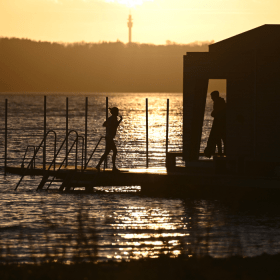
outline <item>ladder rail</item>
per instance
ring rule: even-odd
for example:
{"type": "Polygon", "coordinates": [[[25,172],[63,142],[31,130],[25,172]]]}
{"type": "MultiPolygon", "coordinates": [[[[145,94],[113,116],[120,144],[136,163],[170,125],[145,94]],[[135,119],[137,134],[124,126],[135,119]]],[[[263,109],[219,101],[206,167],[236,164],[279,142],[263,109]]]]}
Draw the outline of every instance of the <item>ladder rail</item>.
{"type": "Polygon", "coordinates": [[[106,137],[102,136],[101,136],[99,140],[94,149],[89,158],[85,164],[85,166],[83,170],[87,170],[86,169],[89,163],[92,158],[92,157],[96,150],[102,139],[106,137]]]}
{"type": "MultiPolygon", "coordinates": [[[[66,160],[66,157],[67,159],[69,155],[72,150],[72,149],[76,143],[76,147],[77,147],[77,136],[70,148],[67,152],[64,159],[56,171],[58,172],[61,168],[66,160]]],[[[50,182],[47,188],[47,191],[53,182],[55,177],[53,177],[53,178],[50,182]]],[[[49,169],[48,168],[47,173],[49,173],[49,169]]],[[[75,165],[75,171],[76,169],[76,163],[75,165]]],[[[39,187],[39,185],[37,189],[38,191],[39,187]]],[[[77,148],[76,148],[76,152],[77,152],[77,148]]],[[[76,158],[77,160],[77,157],[76,158]]]]}
{"type": "MultiPolygon", "coordinates": [[[[74,146],[76,144],[75,162],[75,171],[77,171],[78,153],[78,139],[81,138],[82,138],[82,157],[81,161],[82,163],[81,168],[83,171],[83,163],[84,145],[84,138],[83,136],[79,136],[77,132],[75,130],[71,130],[68,134],[65,139],[69,136],[70,133],[74,131],[76,133],[76,137],[73,143],[70,148],[67,152],[64,159],[63,160],[59,166],[57,170],[58,172],[64,164],[64,163],[68,157],[74,146]]],[[[47,188],[47,191],[53,182],[55,177],[53,177],[53,178],[50,182],[47,188]]],[[[59,150],[57,155],[58,155],[64,143],[64,141],[61,145],[61,148],[59,150]]],[[[38,188],[37,189],[38,191],[38,188]]]]}
{"type": "MultiPolygon", "coordinates": [[[[35,158],[40,149],[45,142],[47,138],[47,137],[50,133],[54,133],[55,137],[55,145],[54,143],[55,150],[56,152],[56,146],[57,136],[55,131],[53,130],[49,130],[45,135],[43,139],[35,151],[33,156],[24,172],[21,177],[16,186],[14,190],[18,190],[17,189],[23,178],[27,173],[27,171],[33,164],[34,161],[35,163],[35,158]]],[[[55,165],[54,163],[54,167],[55,169],[55,165]]]]}
{"type": "MultiPolygon", "coordinates": [[[[27,153],[29,149],[29,148],[33,148],[33,154],[34,156],[37,146],[32,145],[28,145],[25,151],[25,153],[21,164],[21,168],[24,168],[24,162],[26,158],[27,153]]],[[[32,164],[31,169],[34,168],[35,168],[35,160],[34,158],[33,165],[32,164]]]]}
{"type": "MultiPolygon", "coordinates": [[[[81,182],[80,181],[80,179],[82,175],[86,169],[88,165],[88,164],[92,158],[92,157],[96,150],[102,139],[106,137],[102,136],[101,136],[94,149],[89,158],[86,162],[84,168],[82,168],[81,172],[78,177],[77,179],[77,183],[81,182]]],[[[62,187],[61,189],[63,189],[62,187]]]]}
{"type": "MultiPolygon", "coordinates": [[[[89,163],[97,149],[102,139],[106,137],[101,136],[87,161],[84,164],[84,137],[78,134],[77,130],[70,130],[63,141],[58,149],[56,149],[57,135],[54,130],[48,131],[39,145],[38,147],[34,146],[34,154],[16,186],[15,189],[16,191],[23,178],[27,173],[31,166],[34,166],[36,157],[39,151],[43,146],[49,134],[52,133],[55,135],[54,148],[54,154],[53,159],[49,165],[44,176],[45,177],[49,177],[49,172],[53,166],[55,172],[61,169],[69,155],[72,151],[75,146],[75,172],[78,168],[79,153],[79,148],[78,150],[79,139],[83,140],[82,141],[81,168],[81,172],[85,171],[89,163]],[[70,134],[75,133],[75,138],[70,148],[67,152],[62,162],[56,167],[57,162],[57,158],[70,135],[70,134]]],[[[47,188],[48,190],[55,178],[54,175],[47,188]]],[[[26,149],[24,157],[23,164],[26,157],[27,151],[30,146],[26,149]]],[[[41,183],[40,183],[37,189],[38,190],[41,183]]]]}
{"type": "Polygon", "coordinates": [[[75,140],[74,140],[72,145],[68,151],[67,150],[67,154],[57,170],[61,170],[60,169],[64,163],[66,159],[66,158],[70,153],[75,144],[76,144],[76,152],[75,167],[76,170],[77,166],[77,162],[78,142],[78,138],[82,136],[79,136],[76,130],[70,130],[66,137],[65,138],[57,152],[52,161],[50,165],[47,170],[48,171],[49,171],[51,167],[54,163],[65,143],[67,138],[69,138],[69,136],[73,131],[76,135],[76,136],[75,140]]]}
{"type": "MultiPolygon", "coordinates": [[[[34,155],[31,160],[23,175],[21,177],[19,181],[16,186],[15,190],[17,190],[17,189],[23,178],[26,174],[28,169],[29,169],[35,158],[40,148],[41,148],[49,133],[53,132],[55,136],[55,153],[53,159],[48,168],[46,171],[48,173],[50,170],[52,166],[54,166],[54,170],[55,172],[56,159],[64,145],[70,134],[74,132],[76,135],[76,137],[70,149],[67,153],[67,157],[76,143],[76,151],[75,168],[77,168],[77,163],[78,155],[77,157],[78,147],[78,138],[83,136],[79,136],[76,130],[70,130],[59,148],[57,152],[56,149],[56,132],[53,130],[49,130],[51,131],[48,131],[38,147],[37,148],[34,155]]],[[[59,168],[59,170],[65,161],[65,158],[59,168]]]]}

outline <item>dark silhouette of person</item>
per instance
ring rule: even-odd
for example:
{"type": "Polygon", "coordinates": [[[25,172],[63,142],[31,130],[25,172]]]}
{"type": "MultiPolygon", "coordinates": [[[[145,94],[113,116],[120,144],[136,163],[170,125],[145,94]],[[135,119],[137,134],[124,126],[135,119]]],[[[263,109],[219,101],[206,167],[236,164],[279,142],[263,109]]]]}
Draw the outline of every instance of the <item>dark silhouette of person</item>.
{"type": "Polygon", "coordinates": [[[215,154],[216,146],[218,147],[218,154],[221,155],[223,154],[222,149],[222,143],[223,141],[224,149],[224,155],[226,151],[226,104],[225,100],[221,97],[219,96],[219,92],[214,90],[211,94],[211,98],[213,101],[213,110],[211,114],[212,117],[214,118],[212,126],[209,137],[207,142],[207,146],[204,151],[204,155],[209,158],[211,158],[211,156],[215,154]]]}
{"type": "Polygon", "coordinates": [[[105,151],[96,167],[97,170],[100,171],[100,167],[102,163],[110,152],[112,149],[113,151],[112,161],[113,165],[113,171],[120,171],[116,168],[115,161],[116,161],[117,149],[114,140],[114,138],[116,134],[117,129],[119,125],[122,120],[122,116],[120,116],[120,120],[117,119],[119,112],[119,111],[117,107],[112,107],[114,108],[109,108],[111,115],[103,124],[104,127],[106,127],[106,137],[105,135],[106,143],[106,147],[105,151]]]}

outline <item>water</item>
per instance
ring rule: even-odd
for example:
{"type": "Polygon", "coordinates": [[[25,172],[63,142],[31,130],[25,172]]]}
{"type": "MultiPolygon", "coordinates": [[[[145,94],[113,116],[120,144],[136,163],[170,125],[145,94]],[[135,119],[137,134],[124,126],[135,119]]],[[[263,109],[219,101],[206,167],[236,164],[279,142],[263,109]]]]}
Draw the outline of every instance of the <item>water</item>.
{"type": "MultiPolygon", "coordinates": [[[[239,254],[246,256],[254,256],[265,252],[271,254],[280,252],[280,229],[279,208],[277,204],[258,201],[241,201],[179,197],[151,197],[142,195],[139,186],[111,188],[101,188],[102,192],[91,194],[65,194],[35,191],[41,178],[26,176],[18,190],[13,190],[20,176],[8,174],[5,178],[2,169],[0,176],[0,226],[0,256],[11,261],[24,261],[43,260],[50,257],[69,261],[76,257],[87,259],[93,258],[102,261],[109,260],[136,259],[144,257],[156,258],[161,254],[169,254],[171,258],[179,255],[208,254],[217,257],[239,254]]],[[[92,150],[100,136],[104,134],[103,122],[105,118],[105,97],[109,96],[109,107],[118,106],[123,119],[116,139],[119,152],[116,165],[121,168],[143,168],[146,164],[145,150],[146,146],[145,109],[145,98],[149,99],[149,164],[151,168],[165,166],[166,98],[170,98],[170,107],[169,150],[181,151],[182,143],[182,94],[112,94],[74,94],[65,94],[47,94],[47,130],[55,129],[58,136],[57,148],[65,136],[65,97],[69,96],[69,129],[76,129],[80,134],[84,134],[85,95],[88,96],[89,107],[88,120],[88,151],[92,150]]],[[[16,94],[6,95],[2,94],[0,98],[1,114],[1,166],[4,166],[4,113],[5,97],[9,100],[8,123],[8,161],[9,165],[20,165],[27,145],[39,145],[43,134],[43,95],[29,94],[16,94]]],[[[203,150],[212,123],[209,114],[212,102],[208,99],[201,149],[203,150]]],[[[103,142],[89,165],[94,167],[105,147],[103,142]]],[[[53,151],[53,136],[50,136],[47,155],[49,161],[53,151]]],[[[30,158],[32,154],[31,149],[26,156],[30,158]]],[[[39,154],[37,164],[41,163],[39,154]]]]}

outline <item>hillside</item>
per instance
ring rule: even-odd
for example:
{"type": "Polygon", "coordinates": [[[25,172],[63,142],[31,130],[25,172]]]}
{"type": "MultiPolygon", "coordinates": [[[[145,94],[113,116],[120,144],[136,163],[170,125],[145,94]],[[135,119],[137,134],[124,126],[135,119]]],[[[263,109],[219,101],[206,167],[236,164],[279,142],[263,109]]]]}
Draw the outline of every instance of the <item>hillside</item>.
{"type": "Polygon", "coordinates": [[[64,44],[32,41],[27,39],[7,38],[0,38],[0,73],[1,77],[0,84],[0,92],[31,91],[46,92],[50,91],[93,92],[182,92],[183,56],[187,51],[208,51],[209,42],[184,45],[170,43],[166,45],[139,44],[135,43],[127,44],[119,42],[85,43],[64,44]]]}

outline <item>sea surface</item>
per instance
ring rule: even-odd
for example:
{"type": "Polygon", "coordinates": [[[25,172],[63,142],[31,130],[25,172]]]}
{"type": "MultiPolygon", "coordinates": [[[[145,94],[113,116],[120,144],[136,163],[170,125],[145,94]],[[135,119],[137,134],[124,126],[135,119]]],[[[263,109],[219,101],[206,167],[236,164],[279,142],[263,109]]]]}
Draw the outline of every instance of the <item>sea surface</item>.
{"type": "MultiPolygon", "coordinates": [[[[116,141],[118,149],[117,164],[118,168],[146,168],[146,98],[148,98],[148,158],[149,168],[163,170],[165,165],[167,100],[169,98],[169,136],[168,147],[169,151],[182,151],[182,119],[183,115],[182,94],[170,93],[44,93],[19,93],[7,94],[1,93],[0,98],[0,145],[1,160],[0,187],[0,260],[4,261],[31,262],[50,259],[69,262],[79,258],[86,261],[92,259],[99,261],[156,258],[163,253],[175,258],[180,255],[209,254],[215,257],[222,257],[237,254],[245,256],[255,256],[264,253],[274,254],[280,252],[280,210],[277,202],[249,201],[243,200],[194,198],[173,196],[167,197],[161,195],[151,197],[141,194],[141,186],[104,188],[100,187],[98,192],[90,194],[65,194],[36,190],[41,178],[32,176],[26,176],[15,192],[14,188],[21,177],[9,174],[4,176],[4,154],[5,100],[8,99],[8,165],[27,165],[33,153],[33,146],[38,146],[43,137],[44,125],[44,96],[46,96],[47,124],[47,131],[54,130],[57,135],[57,150],[65,138],[66,120],[66,98],[68,98],[68,129],[77,131],[80,136],[85,136],[85,103],[88,96],[87,143],[88,156],[106,130],[101,126],[106,118],[106,96],[109,100],[109,107],[118,107],[123,120],[118,130],[116,141]],[[26,158],[22,161],[27,147],[26,158]]],[[[204,149],[212,121],[210,115],[212,103],[208,98],[206,106],[201,148],[204,149]]],[[[47,139],[47,162],[51,161],[54,150],[54,136],[51,132],[47,139]]],[[[103,140],[88,165],[94,168],[104,150],[103,140]]],[[[74,165],[75,152],[69,155],[68,164],[74,165]]],[[[42,153],[36,159],[36,165],[42,165],[42,153]]],[[[69,138],[69,146],[74,140],[74,131],[69,138]]],[[[58,160],[62,161],[66,154],[62,152],[58,160]]],[[[108,167],[111,168],[111,157],[108,157],[108,167]]],[[[78,148],[81,154],[81,141],[78,148]]],[[[179,165],[184,163],[179,160],[179,165]]]]}

